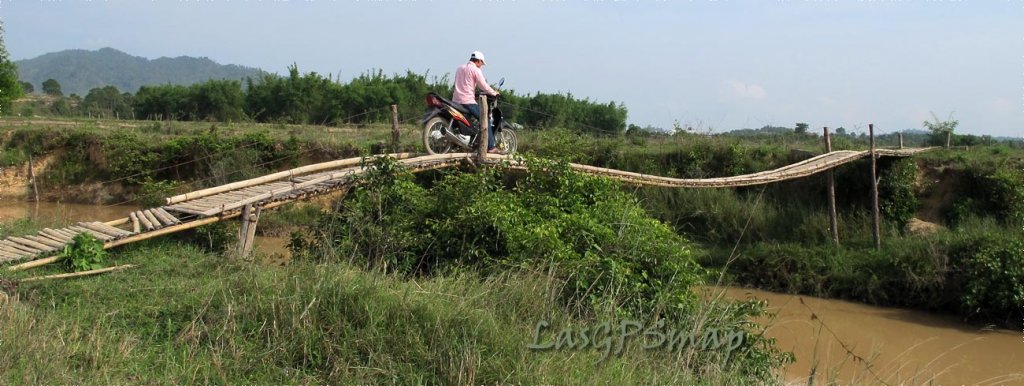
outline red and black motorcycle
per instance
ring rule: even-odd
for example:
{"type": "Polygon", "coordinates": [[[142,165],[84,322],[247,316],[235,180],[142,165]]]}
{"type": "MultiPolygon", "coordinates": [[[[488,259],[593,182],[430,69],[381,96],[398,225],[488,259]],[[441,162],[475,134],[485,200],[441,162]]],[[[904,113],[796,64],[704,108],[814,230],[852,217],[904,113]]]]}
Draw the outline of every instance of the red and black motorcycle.
{"type": "MultiPolygon", "coordinates": [[[[423,142],[428,154],[444,154],[460,149],[470,152],[476,148],[480,134],[479,124],[469,111],[461,106],[431,91],[426,97],[427,111],[421,121],[423,128],[423,142]]],[[[505,154],[511,154],[517,150],[517,138],[511,124],[504,120],[496,96],[488,96],[489,116],[494,129],[495,146],[505,154]]],[[[503,84],[503,78],[498,85],[503,84]]]]}

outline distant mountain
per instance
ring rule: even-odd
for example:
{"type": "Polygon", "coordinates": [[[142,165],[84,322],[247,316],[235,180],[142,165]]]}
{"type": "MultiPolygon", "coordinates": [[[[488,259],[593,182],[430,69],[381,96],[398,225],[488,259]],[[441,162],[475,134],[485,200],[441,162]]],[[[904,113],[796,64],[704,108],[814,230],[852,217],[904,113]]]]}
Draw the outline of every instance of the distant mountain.
{"type": "Polygon", "coordinates": [[[183,56],[174,58],[162,57],[154,60],[133,56],[112,48],[105,48],[94,51],[76,49],[45,54],[35,58],[17,61],[19,76],[22,81],[31,82],[39,93],[44,81],[52,78],[60,83],[64,95],[77,94],[84,97],[92,88],[113,85],[123,92],[136,93],[141,85],[172,84],[188,85],[213,79],[227,79],[238,80],[250,76],[255,77],[265,73],[259,69],[233,65],[221,65],[205,57],[199,58],[183,56]]]}

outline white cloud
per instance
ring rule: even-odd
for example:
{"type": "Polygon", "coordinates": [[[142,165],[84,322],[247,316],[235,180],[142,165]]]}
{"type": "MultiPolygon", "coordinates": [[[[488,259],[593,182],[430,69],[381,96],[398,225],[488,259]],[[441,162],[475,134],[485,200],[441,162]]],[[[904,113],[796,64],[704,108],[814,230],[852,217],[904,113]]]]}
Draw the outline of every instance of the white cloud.
{"type": "Polygon", "coordinates": [[[737,80],[730,80],[727,82],[731,90],[733,95],[742,99],[755,99],[759,100],[765,98],[767,94],[765,90],[762,86],[755,83],[748,84],[737,80]]]}

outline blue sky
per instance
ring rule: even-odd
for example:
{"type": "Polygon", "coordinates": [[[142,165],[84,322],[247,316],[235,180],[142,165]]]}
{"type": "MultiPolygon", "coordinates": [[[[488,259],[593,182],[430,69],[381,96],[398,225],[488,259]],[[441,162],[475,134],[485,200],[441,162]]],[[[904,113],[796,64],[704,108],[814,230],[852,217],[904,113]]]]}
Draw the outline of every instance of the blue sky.
{"type": "Polygon", "coordinates": [[[919,127],[933,112],[943,119],[952,114],[965,133],[1024,137],[1024,1],[703,1],[395,1],[300,1],[210,0],[202,1],[0,0],[6,47],[15,61],[70,48],[93,49],[111,47],[142,57],[206,56],[220,63],[252,66],[282,74],[294,62],[302,71],[336,74],[344,81],[373,68],[396,74],[409,70],[436,75],[451,73],[474,50],[484,51],[489,61],[484,71],[492,83],[505,76],[505,87],[524,92],[566,92],[600,102],[617,101],[629,107],[629,123],[670,128],[675,121],[703,130],[720,131],[771,124],[791,127],[797,122],[862,131],[872,122],[882,132],[919,127]]]}

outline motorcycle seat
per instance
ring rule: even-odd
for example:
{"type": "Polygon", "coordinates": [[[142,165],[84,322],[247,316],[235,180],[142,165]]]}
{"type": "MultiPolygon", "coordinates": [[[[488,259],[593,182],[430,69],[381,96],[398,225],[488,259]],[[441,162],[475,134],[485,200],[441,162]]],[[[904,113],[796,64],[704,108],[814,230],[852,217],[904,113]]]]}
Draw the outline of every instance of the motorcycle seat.
{"type": "Polygon", "coordinates": [[[468,116],[472,116],[469,110],[463,107],[459,104],[455,103],[450,100],[439,95],[437,93],[431,92],[430,94],[439,100],[443,103],[452,107],[461,113],[468,116]]]}

